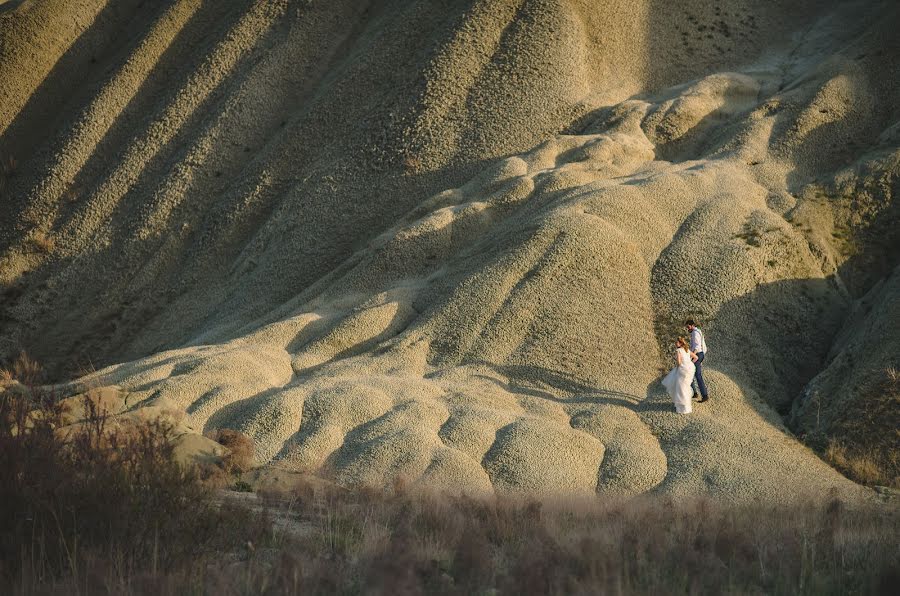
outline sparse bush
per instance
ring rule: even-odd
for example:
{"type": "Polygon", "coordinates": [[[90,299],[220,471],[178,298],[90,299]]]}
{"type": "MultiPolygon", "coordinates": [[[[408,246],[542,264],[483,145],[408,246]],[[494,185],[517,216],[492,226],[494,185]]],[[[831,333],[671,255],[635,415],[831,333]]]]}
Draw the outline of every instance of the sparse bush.
{"type": "Polygon", "coordinates": [[[206,434],[207,437],[227,448],[228,452],[223,459],[223,465],[226,472],[231,473],[240,473],[249,470],[252,466],[255,455],[255,447],[252,439],[243,433],[230,429],[217,429],[206,434]]]}
{"type": "Polygon", "coordinates": [[[8,366],[0,369],[0,382],[4,381],[7,382],[17,381],[23,385],[32,387],[39,384],[43,379],[43,370],[39,363],[30,357],[26,352],[22,351],[8,366]]]}
{"type": "Polygon", "coordinates": [[[79,187],[73,184],[70,184],[63,193],[61,197],[63,201],[68,202],[74,202],[78,200],[81,191],[79,187]]]}
{"type": "Polygon", "coordinates": [[[86,398],[86,418],[80,423],[63,428],[63,408],[55,397],[34,389],[29,393],[0,391],[0,526],[0,589],[26,593],[46,590],[60,582],[85,592],[125,592],[132,581],[147,574],[177,576],[188,586],[192,580],[188,569],[204,561],[212,553],[227,548],[230,536],[240,540],[257,525],[247,523],[245,529],[232,525],[249,516],[222,511],[213,504],[209,490],[200,484],[189,470],[182,469],[173,457],[172,426],[162,420],[115,425],[86,398]]]}
{"type": "Polygon", "coordinates": [[[242,480],[238,480],[232,487],[232,490],[238,492],[254,492],[252,485],[247,482],[242,480]]]}

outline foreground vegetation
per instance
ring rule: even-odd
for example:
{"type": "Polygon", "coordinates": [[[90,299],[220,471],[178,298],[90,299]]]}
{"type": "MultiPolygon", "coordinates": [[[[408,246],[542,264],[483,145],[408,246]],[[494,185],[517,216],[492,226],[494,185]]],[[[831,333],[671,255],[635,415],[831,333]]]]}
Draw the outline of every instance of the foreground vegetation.
{"type": "MultiPolygon", "coordinates": [[[[82,423],[66,426],[59,400],[37,391],[0,391],[0,593],[162,594],[437,593],[459,594],[530,593],[890,593],[900,582],[900,508],[890,503],[851,507],[829,494],[804,505],[728,505],[703,499],[645,498],[622,501],[571,499],[544,503],[515,499],[481,500],[468,497],[424,494],[399,483],[386,489],[344,488],[313,478],[288,493],[239,495],[215,490],[208,481],[217,475],[182,469],[172,456],[172,428],[161,421],[117,425],[86,401],[87,417],[82,423]]],[[[219,432],[215,436],[239,450],[247,450],[236,432],[219,432]]],[[[225,458],[222,473],[230,474],[241,467],[225,458]]]]}
{"type": "Polygon", "coordinates": [[[852,401],[832,427],[825,451],[825,458],[832,465],[853,480],[868,485],[878,485],[900,489],[900,421],[900,370],[889,368],[883,372],[877,382],[858,398],[852,401]]]}

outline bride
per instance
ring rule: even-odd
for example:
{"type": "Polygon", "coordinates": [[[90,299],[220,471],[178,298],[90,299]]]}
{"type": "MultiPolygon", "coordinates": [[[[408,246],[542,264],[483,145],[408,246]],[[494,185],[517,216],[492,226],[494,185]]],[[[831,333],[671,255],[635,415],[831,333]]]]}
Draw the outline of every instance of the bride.
{"type": "Polygon", "coordinates": [[[691,385],[695,373],[694,356],[690,353],[687,342],[684,338],[680,337],[675,342],[676,348],[675,352],[677,364],[662,380],[662,384],[672,398],[678,413],[692,413],[692,404],[691,400],[693,392],[691,385]]]}

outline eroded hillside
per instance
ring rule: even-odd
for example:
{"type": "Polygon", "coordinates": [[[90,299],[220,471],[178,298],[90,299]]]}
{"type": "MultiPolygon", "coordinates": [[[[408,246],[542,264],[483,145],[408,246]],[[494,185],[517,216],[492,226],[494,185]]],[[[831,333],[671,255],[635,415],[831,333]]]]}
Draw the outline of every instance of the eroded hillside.
{"type": "Polygon", "coordinates": [[[896,363],[897,176],[900,165],[898,8],[891,3],[715,2],[491,2],[93,1],[21,3],[0,13],[0,155],[4,160],[0,230],[0,350],[9,357],[24,347],[64,376],[72,364],[109,365],[83,382],[123,387],[121,409],[148,407],[184,412],[184,428],[238,427],[258,441],[257,460],[299,470],[325,466],[343,481],[385,482],[399,475],[438,486],[563,491],[714,493],[733,498],[772,497],[834,486],[857,490],[792,438],[780,416],[792,412],[799,429],[821,424],[807,405],[814,386],[819,411],[844,408],[856,389],[834,380],[847,344],[878,355],[856,373],[865,379],[896,363]],[[711,346],[707,372],[714,398],[687,418],[675,417],[658,382],[666,348],[686,315],[701,318],[711,346]]]}

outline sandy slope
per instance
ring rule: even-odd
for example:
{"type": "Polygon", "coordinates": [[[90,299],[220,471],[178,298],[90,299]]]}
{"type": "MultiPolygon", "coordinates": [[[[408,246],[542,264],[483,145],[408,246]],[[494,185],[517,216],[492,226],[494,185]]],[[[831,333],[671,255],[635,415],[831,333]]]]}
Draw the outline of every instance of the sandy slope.
{"type": "MultiPolygon", "coordinates": [[[[898,9],[890,3],[693,3],[538,1],[435,5],[427,2],[83,2],[77,7],[47,0],[0,13],[0,81],[0,155],[17,158],[6,169],[0,225],[1,350],[27,346],[44,360],[60,363],[88,356],[102,363],[131,360],[88,376],[86,383],[123,386],[128,406],[182,409],[194,430],[231,425],[258,440],[258,460],[300,470],[324,466],[344,481],[388,482],[397,475],[447,488],[689,493],[707,491],[732,498],[771,498],[826,489],[857,490],[788,435],[773,407],[785,412],[822,366],[853,302],[896,264],[895,201],[898,167],[898,9]],[[679,321],[689,314],[703,319],[711,350],[707,368],[714,399],[688,418],[673,415],[657,381],[679,321]],[[885,228],[878,244],[865,232],[885,228]]],[[[884,285],[888,305],[897,283],[884,285]]]]}

